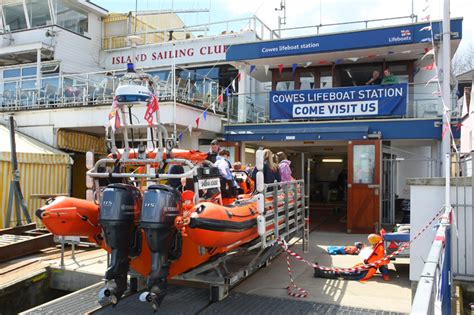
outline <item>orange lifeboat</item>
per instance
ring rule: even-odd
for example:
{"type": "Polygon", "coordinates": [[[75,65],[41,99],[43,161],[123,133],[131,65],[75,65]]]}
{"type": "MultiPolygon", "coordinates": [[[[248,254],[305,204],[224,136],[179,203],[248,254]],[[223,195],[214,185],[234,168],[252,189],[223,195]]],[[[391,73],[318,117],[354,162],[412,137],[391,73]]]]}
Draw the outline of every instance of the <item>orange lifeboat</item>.
{"type": "Polygon", "coordinates": [[[101,229],[98,224],[99,208],[95,203],[85,200],[69,197],[62,196],[56,198],[51,202],[36,211],[36,215],[43,223],[49,231],[56,235],[67,236],[77,236],[92,237],[101,233],[101,229]]]}
{"type": "Polygon", "coordinates": [[[255,203],[241,206],[227,207],[208,202],[202,202],[184,216],[176,219],[178,227],[181,222],[187,222],[187,226],[186,233],[192,241],[201,246],[206,247],[227,247],[236,244],[241,244],[247,240],[257,238],[257,218],[258,214],[255,203]]]}

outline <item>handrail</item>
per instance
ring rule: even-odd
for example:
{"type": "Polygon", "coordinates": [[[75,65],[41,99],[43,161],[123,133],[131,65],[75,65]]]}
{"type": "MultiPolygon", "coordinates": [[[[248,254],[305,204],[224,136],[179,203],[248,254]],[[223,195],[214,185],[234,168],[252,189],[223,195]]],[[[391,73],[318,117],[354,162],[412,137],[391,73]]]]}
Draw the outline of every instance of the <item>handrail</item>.
{"type": "Polygon", "coordinates": [[[450,227],[450,216],[452,208],[447,206],[445,212],[441,219],[438,227],[426,261],[419,279],[411,310],[411,314],[433,314],[434,300],[433,296],[438,294],[435,289],[435,285],[442,276],[443,270],[440,270],[440,267],[446,254],[445,252],[450,250],[448,231],[450,227]]]}
{"type": "Polygon", "coordinates": [[[345,25],[358,24],[365,23],[365,29],[369,28],[368,27],[368,23],[386,21],[404,19],[411,18],[413,23],[413,20],[417,21],[418,17],[417,15],[412,14],[412,15],[396,17],[388,18],[384,18],[365,20],[352,21],[344,22],[333,23],[314,25],[303,26],[295,27],[283,28],[277,31],[285,31],[298,30],[310,28],[317,28],[317,34],[319,34],[319,29],[323,27],[340,26],[345,25]]]}

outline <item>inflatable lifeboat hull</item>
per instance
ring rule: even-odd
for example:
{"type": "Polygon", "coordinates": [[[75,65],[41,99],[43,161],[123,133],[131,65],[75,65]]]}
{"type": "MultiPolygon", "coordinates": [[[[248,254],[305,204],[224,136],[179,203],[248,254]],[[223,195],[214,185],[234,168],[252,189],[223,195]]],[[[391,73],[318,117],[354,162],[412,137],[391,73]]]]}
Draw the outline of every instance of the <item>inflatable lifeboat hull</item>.
{"type": "Polygon", "coordinates": [[[50,232],[56,235],[63,236],[75,236],[92,237],[101,233],[101,229],[98,224],[99,208],[95,203],[85,200],[69,197],[60,196],[56,198],[51,202],[36,211],[36,215],[43,223],[50,232]]]}

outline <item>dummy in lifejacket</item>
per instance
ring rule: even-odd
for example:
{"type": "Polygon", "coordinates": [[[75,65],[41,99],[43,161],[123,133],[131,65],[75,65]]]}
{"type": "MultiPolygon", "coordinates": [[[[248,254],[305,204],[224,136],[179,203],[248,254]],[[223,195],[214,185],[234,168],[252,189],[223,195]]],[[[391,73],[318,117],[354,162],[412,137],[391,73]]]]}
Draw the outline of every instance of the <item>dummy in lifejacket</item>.
{"type": "Polygon", "coordinates": [[[353,267],[358,267],[362,265],[367,264],[375,263],[375,267],[370,267],[367,269],[351,272],[344,272],[330,271],[322,270],[316,267],[314,269],[314,277],[321,278],[337,279],[356,280],[365,281],[371,279],[378,269],[379,269],[383,277],[383,279],[387,281],[390,280],[387,264],[388,264],[388,260],[382,260],[385,255],[384,243],[382,237],[377,234],[372,234],[367,237],[369,242],[373,247],[372,251],[368,257],[364,259],[364,263],[357,264],[353,267]]]}

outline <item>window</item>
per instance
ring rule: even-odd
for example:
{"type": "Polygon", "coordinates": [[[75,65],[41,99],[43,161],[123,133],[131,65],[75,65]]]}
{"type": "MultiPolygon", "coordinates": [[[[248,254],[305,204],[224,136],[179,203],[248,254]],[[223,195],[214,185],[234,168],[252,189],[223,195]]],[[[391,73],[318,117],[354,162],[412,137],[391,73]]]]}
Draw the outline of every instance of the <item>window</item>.
{"type": "Polygon", "coordinates": [[[293,90],[295,89],[294,82],[295,81],[278,81],[276,85],[276,91],[284,91],[293,90]]]}
{"type": "Polygon", "coordinates": [[[303,90],[307,90],[314,89],[315,87],[315,77],[313,73],[309,72],[305,72],[300,74],[300,89],[303,90]]]}
{"type": "Polygon", "coordinates": [[[30,27],[35,27],[47,25],[51,25],[51,18],[48,3],[47,1],[30,0],[26,0],[26,5],[29,19],[30,23],[30,27]]]}
{"type": "Polygon", "coordinates": [[[23,77],[30,76],[36,76],[36,67],[30,67],[26,68],[23,68],[22,71],[22,75],[23,77]]]}
{"type": "Polygon", "coordinates": [[[11,31],[19,30],[23,29],[27,29],[27,22],[25,16],[24,8],[22,3],[17,3],[19,4],[5,5],[3,6],[3,10],[5,18],[5,24],[9,26],[11,31]]]}
{"type": "Polygon", "coordinates": [[[333,82],[332,73],[329,71],[322,71],[321,74],[320,84],[320,88],[332,88],[333,86],[333,82]]]}
{"type": "Polygon", "coordinates": [[[6,78],[13,78],[20,77],[21,75],[21,70],[20,68],[17,68],[13,69],[9,69],[4,71],[3,77],[6,78]]]}
{"type": "Polygon", "coordinates": [[[58,25],[76,33],[78,33],[82,35],[86,32],[88,32],[88,17],[87,13],[77,9],[65,3],[61,0],[56,0],[54,4],[54,10],[56,14],[57,18],[57,23],[58,25]]]}
{"type": "Polygon", "coordinates": [[[375,145],[353,145],[353,183],[362,184],[370,184],[374,183],[375,159],[375,145]]]}

